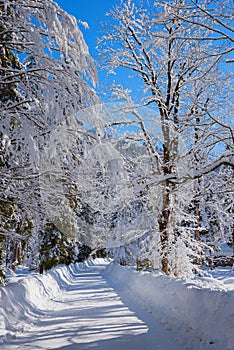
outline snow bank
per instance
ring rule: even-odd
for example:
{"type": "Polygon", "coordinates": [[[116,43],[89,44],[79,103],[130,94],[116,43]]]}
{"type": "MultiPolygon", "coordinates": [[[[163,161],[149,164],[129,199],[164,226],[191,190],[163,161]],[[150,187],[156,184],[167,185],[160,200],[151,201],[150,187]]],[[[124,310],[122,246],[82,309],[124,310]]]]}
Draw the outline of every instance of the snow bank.
{"type": "Polygon", "coordinates": [[[133,299],[137,300],[145,309],[156,315],[167,328],[174,331],[178,342],[183,345],[185,349],[193,349],[232,350],[234,343],[234,291],[227,291],[213,290],[210,288],[202,288],[196,283],[187,283],[177,279],[145,272],[137,272],[130,268],[122,267],[113,263],[107,268],[106,277],[111,278],[113,283],[118,286],[133,299]]]}
{"type": "Polygon", "coordinates": [[[74,277],[79,269],[86,267],[82,264],[76,264],[74,265],[57,267],[42,275],[36,274],[23,276],[21,273],[20,277],[15,276],[10,279],[10,283],[5,287],[0,287],[0,344],[9,338],[16,337],[18,333],[28,331],[33,328],[33,324],[38,318],[42,318],[44,313],[49,310],[53,310],[55,301],[56,303],[59,299],[59,295],[63,293],[63,289],[67,286],[71,285],[74,277]]]}
{"type": "Polygon", "coordinates": [[[49,310],[63,310],[67,292],[72,286],[75,277],[88,267],[96,265],[107,280],[111,280],[110,285],[115,286],[117,290],[122,291],[161,321],[165,327],[173,332],[177,341],[186,349],[232,350],[234,342],[234,330],[233,326],[234,312],[234,290],[231,290],[232,277],[226,274],[223,286],[229,286],[221,291],[221,281],[214,283],[215,278],[206,276],[198,281],[186,282],[173,278],[169,278],[161,274],[156,274],[145,272],[137,272],[131,268],[123,267],[102,259],[94,259],[84,263],[57,267],[42,275],[37,274],[10,278],[9,285],[0,288],[0,349],[1,344],[13,338],[17,338],[20,333],[29,331],[36,327],[38,320],[42,320],[49,310]]]}

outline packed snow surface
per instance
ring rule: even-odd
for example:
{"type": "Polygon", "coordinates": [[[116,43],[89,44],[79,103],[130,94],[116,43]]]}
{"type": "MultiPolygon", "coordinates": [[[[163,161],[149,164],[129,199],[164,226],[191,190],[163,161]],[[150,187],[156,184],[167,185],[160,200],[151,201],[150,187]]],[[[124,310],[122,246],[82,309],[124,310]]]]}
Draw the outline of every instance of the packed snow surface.
{"type": "Polygon", "coordinates": [[[219,278],[217,283],[217,276],[208,275],[201,279],[188,282],[166,277],[160,274],[145,272],[140,273],[131,268],[122,267],[107,260],[101,259],[94,259],[84,263],[57,267],[43,275],[33,274],[29,275],[19,274],[10,278],[10,283],[5,287],[0,287],[0,350],[68,349],[133,350],[174,350],[191,349],[232,350],[234,342],[234,331],[233,327],[234,309],[233,272],[229,269],[223,279],[219,278]]]}

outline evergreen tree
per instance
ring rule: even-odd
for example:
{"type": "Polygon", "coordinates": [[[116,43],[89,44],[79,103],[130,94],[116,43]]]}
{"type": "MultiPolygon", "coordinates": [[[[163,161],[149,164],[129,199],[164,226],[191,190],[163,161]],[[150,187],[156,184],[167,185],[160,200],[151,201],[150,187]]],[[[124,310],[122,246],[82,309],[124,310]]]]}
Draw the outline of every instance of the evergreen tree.
{"type": "Polygon", "coordinates": [[[45,270],[48,270],[60,264],[64,264],[68,265],[77,261],[78,261],[78,243],[74,240],[70,239],[57,229],[53,223],[47,223],[44,228],[44,229],[40,231],[39,236],[40,247],[39,248],[39,269],[41,273],[45,270]]]}

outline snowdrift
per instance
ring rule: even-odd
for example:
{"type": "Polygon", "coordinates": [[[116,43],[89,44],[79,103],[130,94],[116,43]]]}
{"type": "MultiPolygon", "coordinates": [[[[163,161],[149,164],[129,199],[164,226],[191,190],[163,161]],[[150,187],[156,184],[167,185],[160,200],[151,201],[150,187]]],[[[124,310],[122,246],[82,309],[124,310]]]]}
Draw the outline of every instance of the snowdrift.
{"type": "Polygon", "coordinates": [[[178,342],[183,345],[185,349],[193,349],[232,350],[234,345],[234,290],[214,290],[200,286],[195,282],[187,283],[175,278],[169,278],[161,274],[154,274],[147,272],[137,272],[130,268],[120,266],[113,263],[107,269],[106,274],[107,278],[111,278],[113,283],[117,286],[121,286],[122,291],[141,304],[143,308],[154,314],[165,326],[175,334],[178,342]]]}

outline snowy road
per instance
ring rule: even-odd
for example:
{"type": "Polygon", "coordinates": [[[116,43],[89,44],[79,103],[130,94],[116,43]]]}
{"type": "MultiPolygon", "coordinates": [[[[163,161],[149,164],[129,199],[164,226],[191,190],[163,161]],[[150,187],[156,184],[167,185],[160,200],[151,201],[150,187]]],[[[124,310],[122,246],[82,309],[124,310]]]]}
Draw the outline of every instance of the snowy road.
{"type": "Polygon", "coordinates": [[[66,278],[62,279],[62,287],[53,299],[47,302],[47,308],[45,305],[40,311],[32,310],[27,312],[31,315],[31,324],[22,331],[11,337],[0,346],[2,350],[40,350],[44,349],[77,350],[91,349],[110,350],[154,350],[158,349],[163,350],[183,350],[180,346],[174,343],[171,333],[165,329],[153,316],[143,310],[135,303],[130,300],[128,296],[121,293],[120,288],[116,283],[114,288],[113,283],[107,280],[105,272],[106,264],[89,265],[87,268],[74,270],[70,271],[70,279],[66,278]]]}

